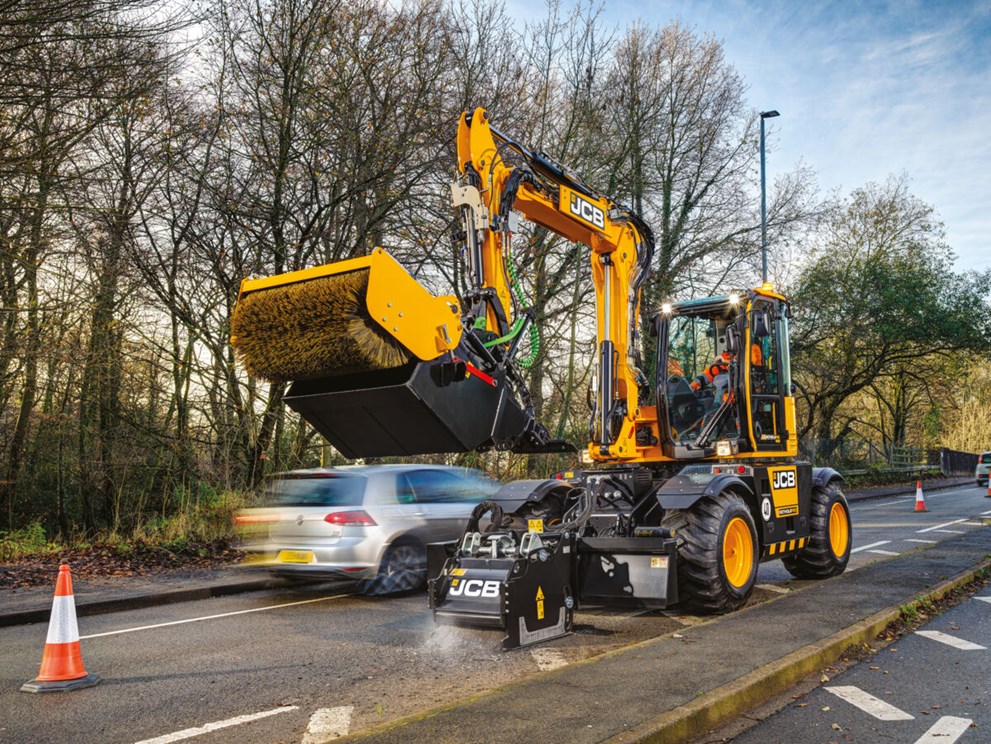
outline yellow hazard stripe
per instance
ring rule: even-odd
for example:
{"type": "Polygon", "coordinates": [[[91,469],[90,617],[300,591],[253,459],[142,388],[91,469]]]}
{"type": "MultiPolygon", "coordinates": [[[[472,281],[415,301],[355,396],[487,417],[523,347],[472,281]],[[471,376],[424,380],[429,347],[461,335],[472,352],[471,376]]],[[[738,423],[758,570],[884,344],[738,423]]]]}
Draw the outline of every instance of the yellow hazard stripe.
{"type": "Polygon", "coordinates": [[[791,551],[800,550],[804,548],[809,538],[804,538],[795,539],[768,544],[767,549],[767,555],[771,556],[791,551]]]}

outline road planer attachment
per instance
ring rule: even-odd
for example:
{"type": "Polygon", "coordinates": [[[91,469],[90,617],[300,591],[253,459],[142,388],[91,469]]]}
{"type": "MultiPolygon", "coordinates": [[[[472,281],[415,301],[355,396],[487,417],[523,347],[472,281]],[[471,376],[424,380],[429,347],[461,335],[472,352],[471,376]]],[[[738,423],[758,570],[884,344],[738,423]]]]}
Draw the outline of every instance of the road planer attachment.
{"type": "Polygon", "coordinates": [[[370,255],[295,272],[244,281],[231,320],[231,344],[249,374],[274,382],[292,382],[284,400],[348,458],[463,452],[494,447],[524,451],[561,450],[534,421],[523,382],[499,349],[488,350],[473,331],[466,332],[460,304],[455,296],[434,297],[382,248],[376,248],[370,255]]]}
{"type": "Polygon", "coordinates": [[[492,499],[477,505],[460,542],[431,545],[428,553],[429,601],[437,624],[502,629],[505,633],[501,648],[508,650],[560,637],[573,631],[574,611],[580,606],[596,604],[661,609],[677,601],[675,539],[671,533],[655,527],[634,538],[609,536],[610,525],[626,518],[623,511],[609,511],[602,500],[588,489],[552,479],[541,481],[518,481],[505,485],[492,499]]]}

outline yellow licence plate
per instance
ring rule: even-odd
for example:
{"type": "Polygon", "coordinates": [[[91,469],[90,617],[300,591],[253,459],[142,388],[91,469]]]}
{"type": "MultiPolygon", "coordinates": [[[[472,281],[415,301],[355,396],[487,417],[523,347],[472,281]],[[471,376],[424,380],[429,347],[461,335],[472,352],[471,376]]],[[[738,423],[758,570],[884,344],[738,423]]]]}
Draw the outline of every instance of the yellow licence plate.
{"type": "Polygon", "coordinates": [[[280,562],[287,563],[309,563],[313,562],[314,556],[313,552],[309,551],[283,550],[279,554],[278,559],[280,562]]]}

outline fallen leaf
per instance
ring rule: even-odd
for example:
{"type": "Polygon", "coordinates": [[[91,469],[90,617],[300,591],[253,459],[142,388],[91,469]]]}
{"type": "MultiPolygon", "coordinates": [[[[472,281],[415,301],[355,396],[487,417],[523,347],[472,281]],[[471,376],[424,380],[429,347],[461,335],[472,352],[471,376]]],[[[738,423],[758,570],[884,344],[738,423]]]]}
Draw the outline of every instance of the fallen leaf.
{"type": "Polygon", "coordinates": [[[840,731],[841,729],[840,725],[836,723],[832,723],[830,727],[834,730],[840,731]]]}
{"type": "Polygon", "coordinates": [[[878,670],[881,668],[878,666],[870,666],[869,669],[872,670],[878,670]]]}
{"type": "Polygon", "coordinates": [[[829,706],[825,706],[821,708],[821,711],[826,712],[827,712],[831,709],[830,708],[829,706]]]}

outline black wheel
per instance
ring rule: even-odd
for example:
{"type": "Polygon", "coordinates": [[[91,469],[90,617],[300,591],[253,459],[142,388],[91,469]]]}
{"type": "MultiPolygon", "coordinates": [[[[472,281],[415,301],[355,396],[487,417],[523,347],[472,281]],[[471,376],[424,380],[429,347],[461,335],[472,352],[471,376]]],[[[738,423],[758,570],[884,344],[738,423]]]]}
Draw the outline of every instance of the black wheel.
{"type": "Polygon", "coordinates": [[[709,614],[719,614],[736,610],[744,604],[750,596],[756,581],[758,557],[757,536],[752,515],[741,497],[729,491],[713,496],[703,497],[687,510],[671,510],[665,515],[663,526],[674,529],[678,544],[678,587],[681,606],[687,610],[709,614]]]}
{"type": "Polygon", "coordinates": [[[362,593],[369,595],[393,594],[414,591],[422,588],[426,581],[426,551],[422,544],[410,539],[404,539],[392,544],[384,555],[379,571],[376,577],[361,587],[362,593]]]}
{"type": "Polygon", "coordinates": [[[847,501],[837,483],[831,483],[825,486],[814,486],[811,494],[810,539],[805,549],[798,553],[781,559],[785,567],[795,578],[808,579],[823,579],[842,574],[849,561],[852,542],[852,531],[847,501]]]}

